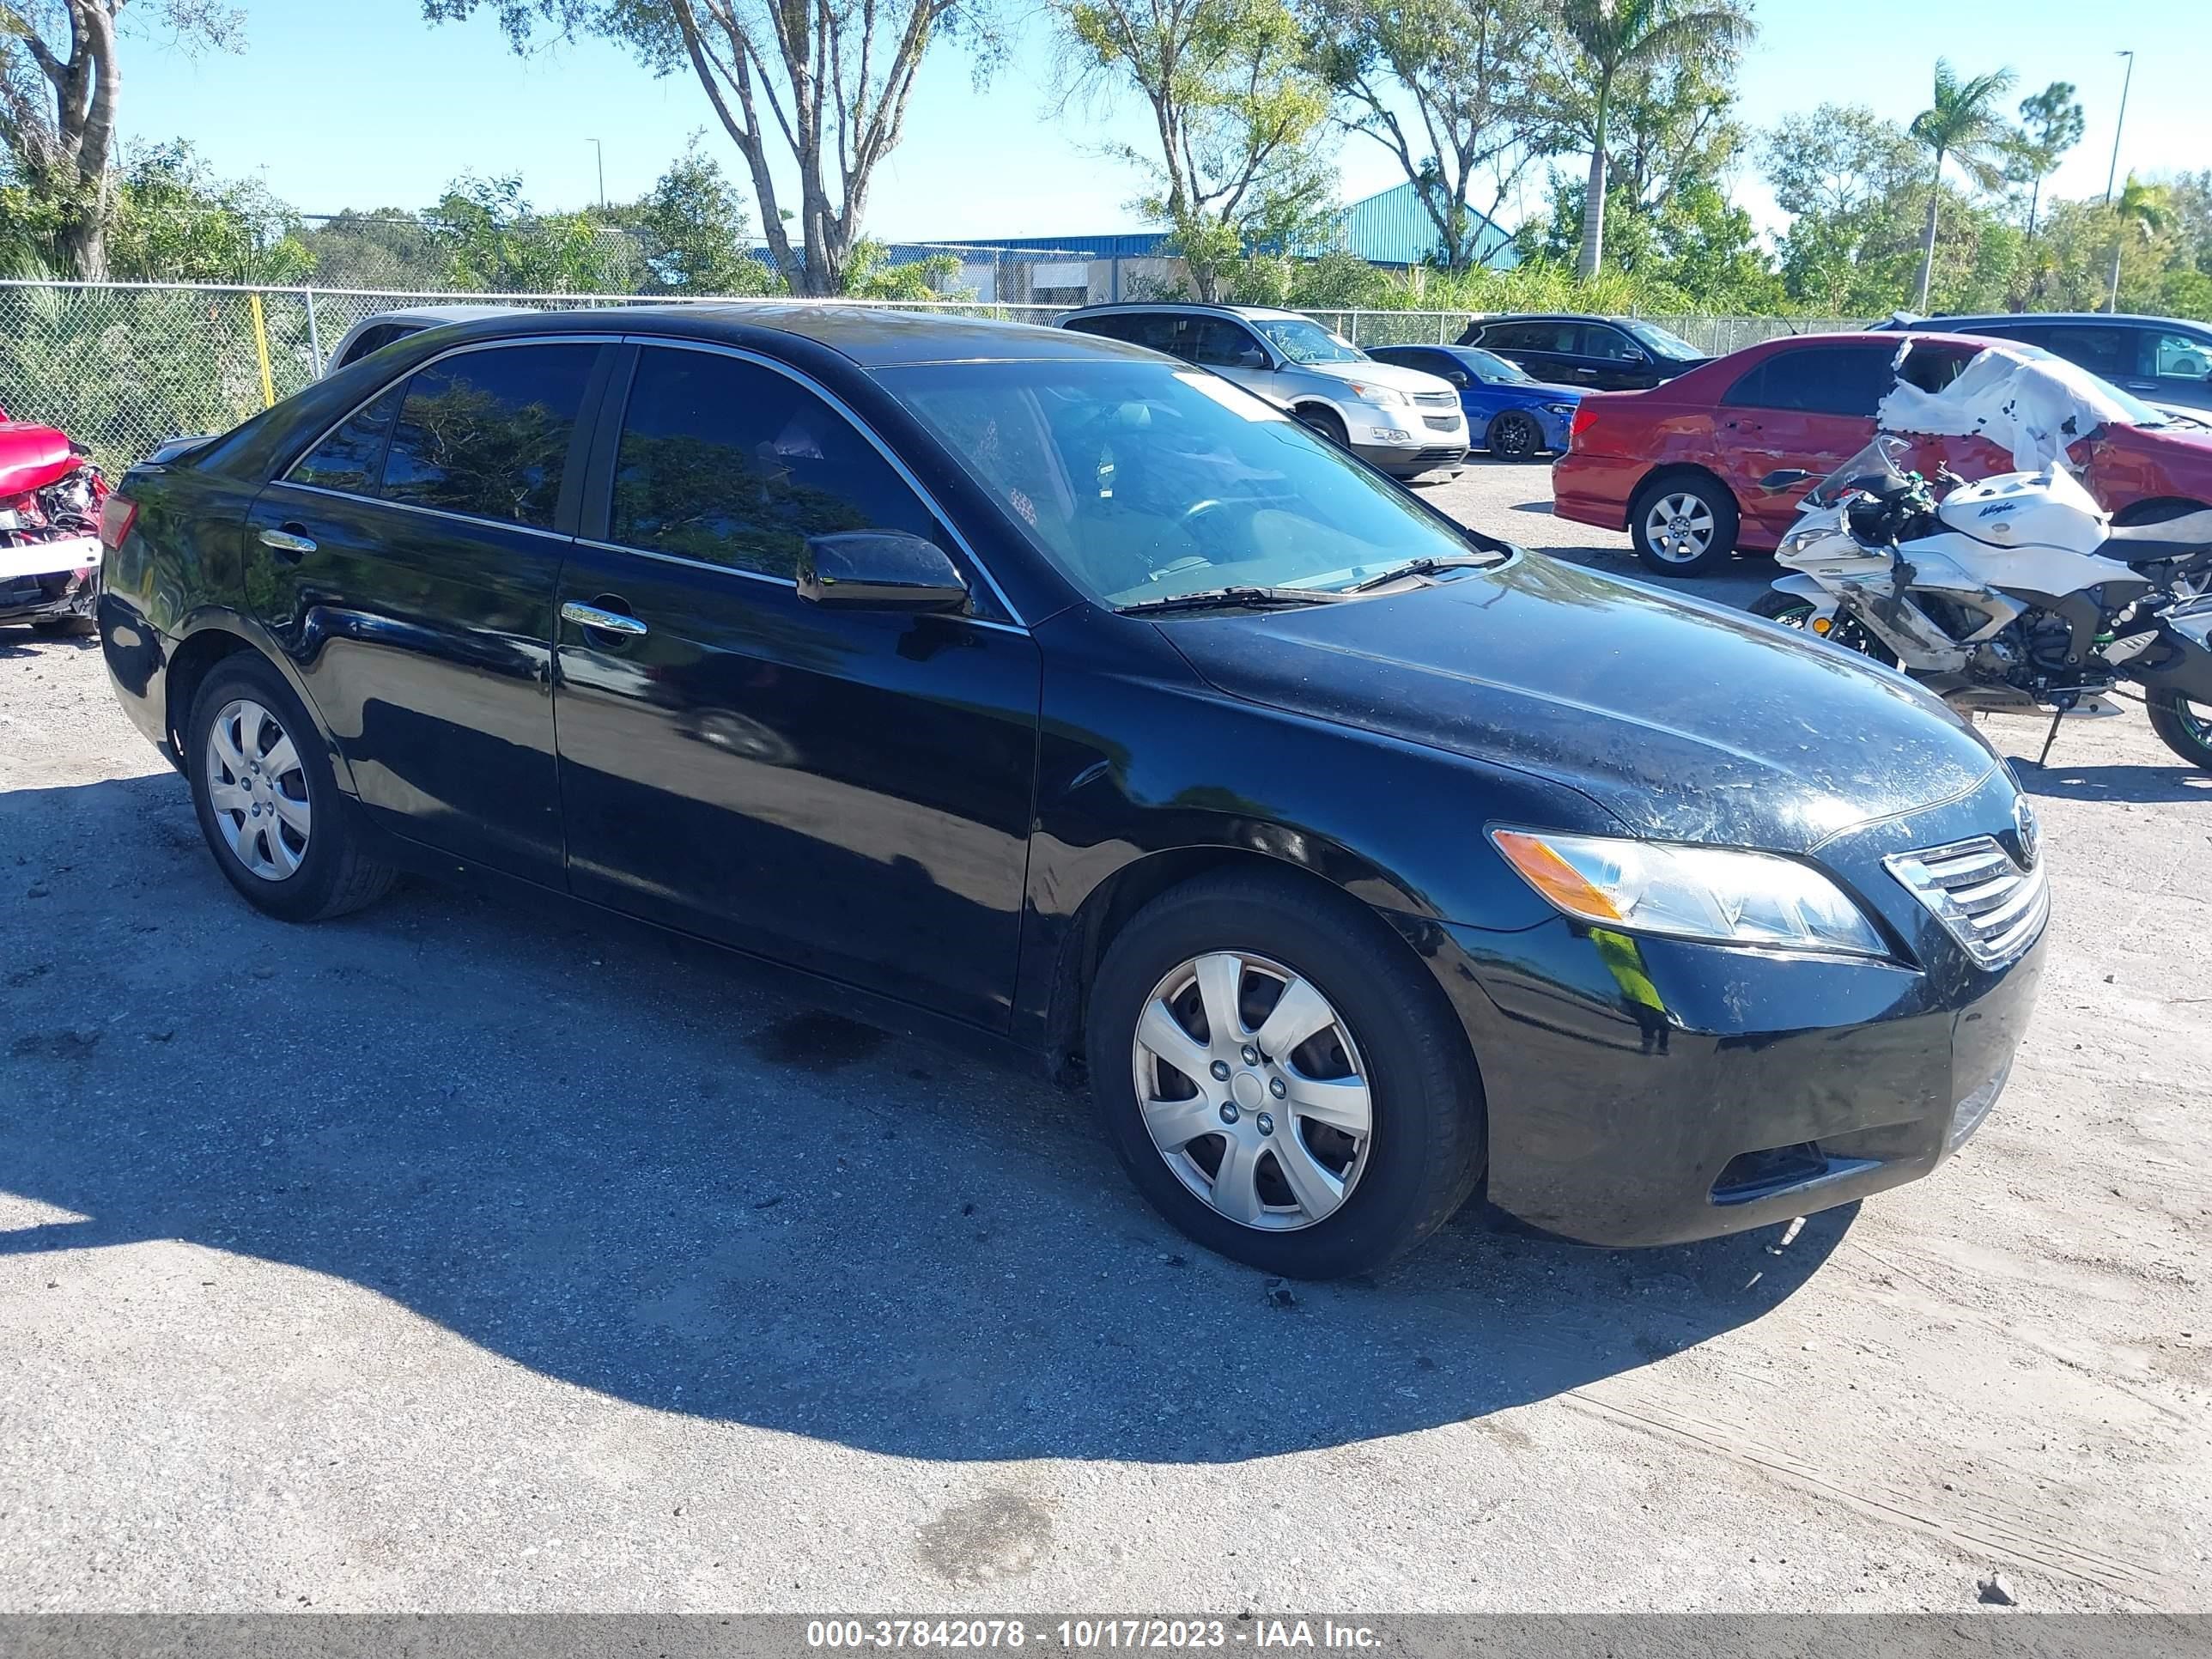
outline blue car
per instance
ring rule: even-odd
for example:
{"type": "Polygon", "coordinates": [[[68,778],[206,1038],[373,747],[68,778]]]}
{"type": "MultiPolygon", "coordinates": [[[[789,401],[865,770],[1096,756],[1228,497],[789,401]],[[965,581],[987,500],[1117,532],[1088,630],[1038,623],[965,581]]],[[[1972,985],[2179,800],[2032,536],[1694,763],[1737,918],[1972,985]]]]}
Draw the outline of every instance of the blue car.
{"type": "Polygon", "coordinates": [[[1544,452],[1564,453],[1568,447],[1570,424],[1583,395],[1576,389],[1535,380],[1511,362],[1480,347],[1450,346],[1382,346],[1368,350],[1376,360],[1439,376],[1458,387],[1472,447],[1486,447],[1497,459],[1523,460],[1544,452]]]}

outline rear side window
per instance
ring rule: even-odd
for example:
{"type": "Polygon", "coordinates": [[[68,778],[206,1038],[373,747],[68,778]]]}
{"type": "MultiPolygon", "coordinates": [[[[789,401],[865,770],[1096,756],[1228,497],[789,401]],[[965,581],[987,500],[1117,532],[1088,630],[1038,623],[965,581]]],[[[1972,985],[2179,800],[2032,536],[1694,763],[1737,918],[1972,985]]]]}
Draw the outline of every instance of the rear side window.
{"type": "Polygon", "coordinates": [[[1575,354],[1578,348],[1577,330],[1574,324],[1560,322],[1525,322],[1489,326],[1483,331],[1480,343],[1492,350],[1523,350],[1575,354]]]}
{"type": "Polygon", "coordinates": [[[345,367],[386,346],[419,331],[414,325],[388,324],[366,328],[346,349],[343,356],[332,368],[345,367]]]}
{"type": "Polygon", "coordinates": [[[294,466],[287,476],[292,483],[349,493],[373,493],[385,440],[400,401],[399,388],[393,388],[353,414],[294,466]]]}
{"type": "Polygon", "coordinates": [[[394,501],[538,528],[550,528],[586,386],[600,346],[582,343],[504,347],[464,353],[426,367],[407,381],[387,452],[380,493],[394,501]]]}
{"type": "Polygon", "coordinates": [[[1071,331],[1127,342],[1133,338],[1130,325],[1136,319],[1122,315],[1103,315],[1095,317],[1071,319],[1063,325],[1071,331]]]}
{"type": "Polygon", "coordinates": [[[945,536],[915,494],[848,419],[806,388],[775,372],[719,354],[648,347],[641,353],[618,443],[609,538],[620,545],[781,578],[794,578],[803,541],[813,535],[870,529],[904,531],[945,544],[945,536]]]}
{"type": "Polygon", "coordinates": [[[1890,367],[1893,354],[1887,348],[1832,347],[1786,351],[1766,359],[1734,384],[1723,401],[1728,404],[1847,416],[1870,417],[1894,383],[1890,367]]]}

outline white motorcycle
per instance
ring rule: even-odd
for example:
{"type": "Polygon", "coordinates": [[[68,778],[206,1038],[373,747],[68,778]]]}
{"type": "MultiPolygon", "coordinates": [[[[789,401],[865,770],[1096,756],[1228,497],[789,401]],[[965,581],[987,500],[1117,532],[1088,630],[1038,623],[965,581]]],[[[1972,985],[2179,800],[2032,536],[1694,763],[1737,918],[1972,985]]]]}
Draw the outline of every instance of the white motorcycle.
{"type": "MultiPolygon", "coordinates": [[[[2212,770],[2212,510],[2152,525],[2118,528],[2063,464],[1968,483],[1941,470],[1934,483],[1899,466],[1907,442],[1885,434],[1828,477],[1800,504],[1800,519],[1782,541],[1776,561],[1789,570],[1752,608],[1754,615],[1810,632],[1902,670],[1964,711],[2050,714],[2044,759],[2063,719],[2121,714],[2108,695],[2123,678],[2141,684],[2154,731],[2180,757],[2212,770]]],[[[1790,470],[1761,479],[1763,489],[1790,489],[1812,475],[1790,470]]]]}

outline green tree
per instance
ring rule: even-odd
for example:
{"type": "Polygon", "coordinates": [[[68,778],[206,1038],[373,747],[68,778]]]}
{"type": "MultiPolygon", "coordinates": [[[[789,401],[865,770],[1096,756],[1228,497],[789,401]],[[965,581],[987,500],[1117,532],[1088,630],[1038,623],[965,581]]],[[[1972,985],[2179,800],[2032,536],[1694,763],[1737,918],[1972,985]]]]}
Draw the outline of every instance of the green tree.
{"type": "Polygon", "coordinates": [[[1312,234],[1327,220],[1334,174],[1318,149],[1331,104],[1331,91],[1312,63],[1297,20],[1285,0],[1047,0],[1070,52],[1061,103],[1082,91],[1135,90],[1151,108],[1158,141],[1158,155],[1124,146],[1109,151],[1151,175],[1152,187],[1137,204],[1148,216],[1165,222],[1201,299],[1216,297],[1225,272],[1248,248],[1289,244],[1312,234]]]}
{"type": "Polygon", "coordinates": [[[742,199],[716,161],[702,151],[699,135],[695,135],[683,155],[675,160],[642,200],[612,216],[639,239],[639,257],[648,274],[647,291],[674,294],[733,295],[762,294],[776,285],[774,274],[750,253],[750,221],[742,199]]]}
{"type": "Polygon", "coordinates": [[[2139,181],[2131,171],[2112,210],[2115,222],[2112,264],[2107,310],[2117,313],[2121,277],[2122,251],[2131,242],[2151,243],[2166,231],[2172,219],[2165,187],[2139,181]]]}
{"type": "Polygon", "coordinates": [[[396,290],[441,287],[448,279],[447,256],[435,229],[413,210],[389,207],[361,211],[345,210],[302,232],[300,239],[314,259],[317,282],[331,288],[396,290]]]}
{"type": "Polygon", "coordinates": [[[127,280],[288,285],[301,283],[315,267],[314,255],[300,239],[298,218],[259,181],[224,181],[216,179],[191,145],[179,142],[154,147],[120,168],[103,240],[110,273],[127,280]]]}
{"type": "MultiPolygon", "coordinates": [[[[23,193],[24,222],[38,221],[52,259],[81,278],[95,280],[108,274],[106,236],[116,204],[115,161],[121,80],[120,55],[126,0],[0,0],[0,143],[4,143],[9,185],[23,193]]],[[[241,43],[241,14],[217,0],[158,0],[131,9],[131,20],[149,19],[182,50],[234,49],[241,43]]]]}
{"type": "Polygon", "coordinates": [[[602,225],[588,214],[539,216],[522,195],[519,177],[483,178],[466,173],[452,184],[440,203],[426,215],[446,258],[447,281],[456,288],[509,292],[628,292],[634,280],[633,251],[619,231],[602,225]]]}
{"type": "Polygon", "coordinates": [[[1577,60],[1576,71],[1589,87],[1590,166],[1583,198],[1585,211],[1577,271],[1585,278],[1596,273],[1602,260],[1607,199],[1608,124],[1615,84],[1625,71],[1654,68],[1697,54],[1731,57],[1756,31],[1749,14],[1737,0],[1705,7],[1683,3],[1681,0],[1560,0],[1558,27],[1577,60]]]}
{"type": "Polygon", "coordinates": [[[994,40],[987,0],[422,0],[425,16],[433,21],[464,20],[483,9],[495,13],[519,52],[542,30],[563,37],[594,35],[625,46],[657,75],[688,70],[698,82],[723,129],[745,160],[771,258],[793,292],[838,294],[879,167],[899,144],[918,71],[933,41],[964,30],[975,37],[979,66],[992,62],[994,40]],[[795,248],[776,174],[787,157],[798,181],[795,248]]]}
{"type": "Polygon", "coordinates": [[[2029,187],[2026,229],[2031,239],[2035,232],[2042,184],[2083,136],[2085,119],[2082,106],[2075,99],[2075,87],[2069,82],[2052,82],[2043,91],[2024,99],[2019,106],[2022,125],[2006,144],[2005,175],[2008,182],[2029,187]]]}
{"type": "Polygon", "coordinates": [[[2002,161],[2008,130],[1996,105],[2014,83],[2015,75],[2008,67],[1961,81],[1947,59],[1938,58],[1935,68],[1932,103],[1911,123],[1910,134],[1932,157],[1922,244],[1922,261],[1914,308],[1925,312],[1934,270],[1945,162],[1949,159],[1974,184],[1987,191],[1996,188],[2002,179],[2002,161]]]}
{"type": "Polygon", "coordinates": [[[848,297],[887,300],[921,301],[947,297],[946,287],[959,272],[959,258],[948,252],[893,264],[886,244],[869,238],[854,244],[844,275],[844,294],[848,297]]]}
{"type": "Polygon", "coordinates": [[[1536,0],[1308,0],[1307,18],[1316,66],[1341,100],[1338,118],[1346,130],[1370,137],[1389,151],[1415,189],[1436,233],[1444,269],[1463,271],[1480,261],[1498,240],[1491,225],[1537,149],[1536,88],[1546,14],[1536,0]],[[1474,205],[1480,187],[1486,204],[1474,205]]]}

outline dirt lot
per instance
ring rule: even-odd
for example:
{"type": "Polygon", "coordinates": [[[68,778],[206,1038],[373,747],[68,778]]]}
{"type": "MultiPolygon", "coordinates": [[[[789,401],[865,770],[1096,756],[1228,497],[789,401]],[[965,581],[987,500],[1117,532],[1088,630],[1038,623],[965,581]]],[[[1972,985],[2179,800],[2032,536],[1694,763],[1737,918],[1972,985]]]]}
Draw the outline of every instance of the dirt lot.
{"type": "MultiPolygon", "coordinates": [[[[0,1609],[1971,1609],[1994,1571],[2027,1608],[2212,1607],[2212,1140],[2203,1080],[2212,1069],[2212,778],[2180,769],[2139,717],[2068,732],[2050,771],[2022,770],[2041,802],[2057,892],[2050,975],[2011,1089],[1977,1140],[1936,1177],[1803,1228],[1647,1255],[1581,1251],[1452,1229],[1386,1279],[1271,1296],[1258,1276],[1191,1249],[1130,1194],[1077,1102],[1034,1080],[871,1031],[790,1000],[769,975],[661,938],[417,885],[349,922],[295,930],[250,913],[211,870],[179,781],[116,711],[94,648],[0,633],[0,1609]]],[[[1547,517],[1543,469],[1481,467],[1438,497],[1481,525],[1626,570],[1620,543],[1547,517]]],[[[2000,739],[2031,757],[2040,731],[2003,725],[2000,739]]],[[[1748,599],[1755,568],[1707,587],[1748,599]]]]}

